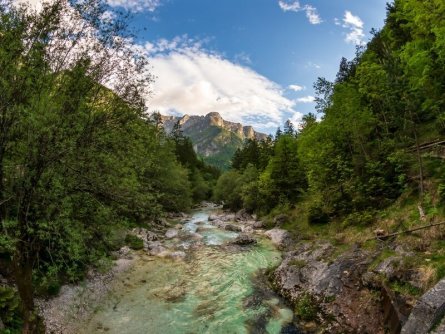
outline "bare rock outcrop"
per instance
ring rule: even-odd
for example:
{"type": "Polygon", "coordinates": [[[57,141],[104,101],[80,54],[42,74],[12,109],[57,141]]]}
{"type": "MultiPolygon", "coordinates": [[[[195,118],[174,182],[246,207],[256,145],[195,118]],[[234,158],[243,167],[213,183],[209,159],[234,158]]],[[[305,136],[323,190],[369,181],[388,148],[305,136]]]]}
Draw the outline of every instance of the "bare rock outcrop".
{"type": "Polygon", "coordinates": [[[265,232],[265,236],[267,236],[272,242],[274,244],[280,249],[284,249],[289,246],[292,242],[292,240],[291,236],[288,231],[281,229],[275,228],[265,232]]]}
{"type": "Polygon", "coordinates": [[[374,298],[372,292],[361,284],[361,275],[366,272],[372,258],[367,252],[359,249],[352,250],[334,259],[334,249],[330,243],[313,244],[309,243],[303,243],[296,250],[286,253],[283,261],[273,274],[274,285],[279,292],[298,307],[301,300],[309,299],[314,306],[315,318],[320,327],[324,329],[326,333],[364,333],[375,334],[384,333],[383,314],[378,300],[374,298]]]}
{"type": "Polygon", "coordinates": [[[442,322],[445,315],[445,279],[442,279],[431,289],[418,300],[413,309],[407,321],[403,327],[401,333],[404,334],[424,334],[429,333],[436,325],[441,324],[435,329],[435,333],[444,333],[444,331],[438,331],[441,327],[445,329],[442,322]]]}

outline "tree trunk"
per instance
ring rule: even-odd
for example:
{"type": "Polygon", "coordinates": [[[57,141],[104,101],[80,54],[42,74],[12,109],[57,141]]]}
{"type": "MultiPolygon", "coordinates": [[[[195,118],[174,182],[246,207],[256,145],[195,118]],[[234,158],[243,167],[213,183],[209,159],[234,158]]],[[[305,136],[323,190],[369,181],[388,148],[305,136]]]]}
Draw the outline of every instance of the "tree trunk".
{"type": "Polygon", "coordinates": [[[419,145],[419,143],[416,130],[414,130],[415,141],[416,147],[416,153],[419,166],[419,172],[420,186],[419,184],[420,197],[423,198],[424,190],[424,180],[423,163],[419,145]]]}
{"type": "Polygon", "coordinates": [[[14,257],[14,274],[17,287],[21,301],[22,314],[23,318],[23,323],[22,334],[35,334],[44,333],[40,319],[35,309],[34,300],[34,292],[32,278],[32,261],[27,250],[20,247],[18,248],[14,257]]]}

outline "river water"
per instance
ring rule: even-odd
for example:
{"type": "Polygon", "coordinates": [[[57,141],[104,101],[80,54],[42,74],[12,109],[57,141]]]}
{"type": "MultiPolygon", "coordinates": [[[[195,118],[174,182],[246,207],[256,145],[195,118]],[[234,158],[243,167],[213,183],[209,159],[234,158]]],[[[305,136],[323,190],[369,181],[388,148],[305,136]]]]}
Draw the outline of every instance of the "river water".
{"type": "Polygon", "coordinates": [[[195,212],[190,220],[184,224],[183,230],[200,233],[202,246],[194,247],[196,237],[176,242],[176,246],[185,250],[187,255],[184,260],[175,260],[145,256],[140,259],[131,271],[125,273],[115,285],[111,294],[80,331],[80,333],[176,334],[189,333],[229,334],[256,333],[295,333],[290,324],[293,319],[292,311],[285,306],[280,298],[273,293],[264,276],[265,271],[279,264],[281,255],[268,240],[259,237],[257,245],[244,247],[226,246],[228,242],[236,237],[237,233],[218,229],[207,222],[211,210],[201,210],[195,212]]]}

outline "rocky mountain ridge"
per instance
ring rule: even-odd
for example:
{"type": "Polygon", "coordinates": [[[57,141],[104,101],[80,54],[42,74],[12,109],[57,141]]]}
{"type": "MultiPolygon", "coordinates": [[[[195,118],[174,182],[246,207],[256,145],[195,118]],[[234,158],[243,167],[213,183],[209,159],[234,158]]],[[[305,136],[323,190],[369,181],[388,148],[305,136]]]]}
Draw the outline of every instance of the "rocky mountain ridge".
{"type": "Polygon", "coordinates": [[[166,133],[171,133],[175,124],[179,122],[182,131],[184,135],[190,138],[194,146],[195,151],[208,163],[224,169],[230,165],[230,161],[236,149],[242,147],[245,140],[250,139],[262,140],[267,138],[266,134],[255,131],[252,126],[245,126],[241,124],[224,120],[220,114],[216,112],[211,112],[204,116],[187,115],[181,116],[160,116],[166,133]]]}

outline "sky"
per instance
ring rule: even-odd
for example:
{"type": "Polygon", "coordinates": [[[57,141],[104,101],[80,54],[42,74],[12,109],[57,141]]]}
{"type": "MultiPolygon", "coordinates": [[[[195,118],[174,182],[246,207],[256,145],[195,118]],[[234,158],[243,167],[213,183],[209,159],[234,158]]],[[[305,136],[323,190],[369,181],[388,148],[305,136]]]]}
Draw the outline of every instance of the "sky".
{"type": "Polygon", "coordinates": [[[371,28],[380,29],[384,23],[387,0],[174,0],[105,0],[110,5],[110,9],[126,10],[132,14],[130,23],[137,33],[133,42],[148,55],[156,79],[151,88],[153,93],[147,98],[148,110],[173,115],[204,115],[210,112],[219,112],[224,119],[253,126],[258,132],[273,133],[289,119],[297,125],[304,114],[315,111],[313,83],[320,77],[334,80],[341,58],[353,59],[357,45],[365,45],[370,38],[371,28]]]}

